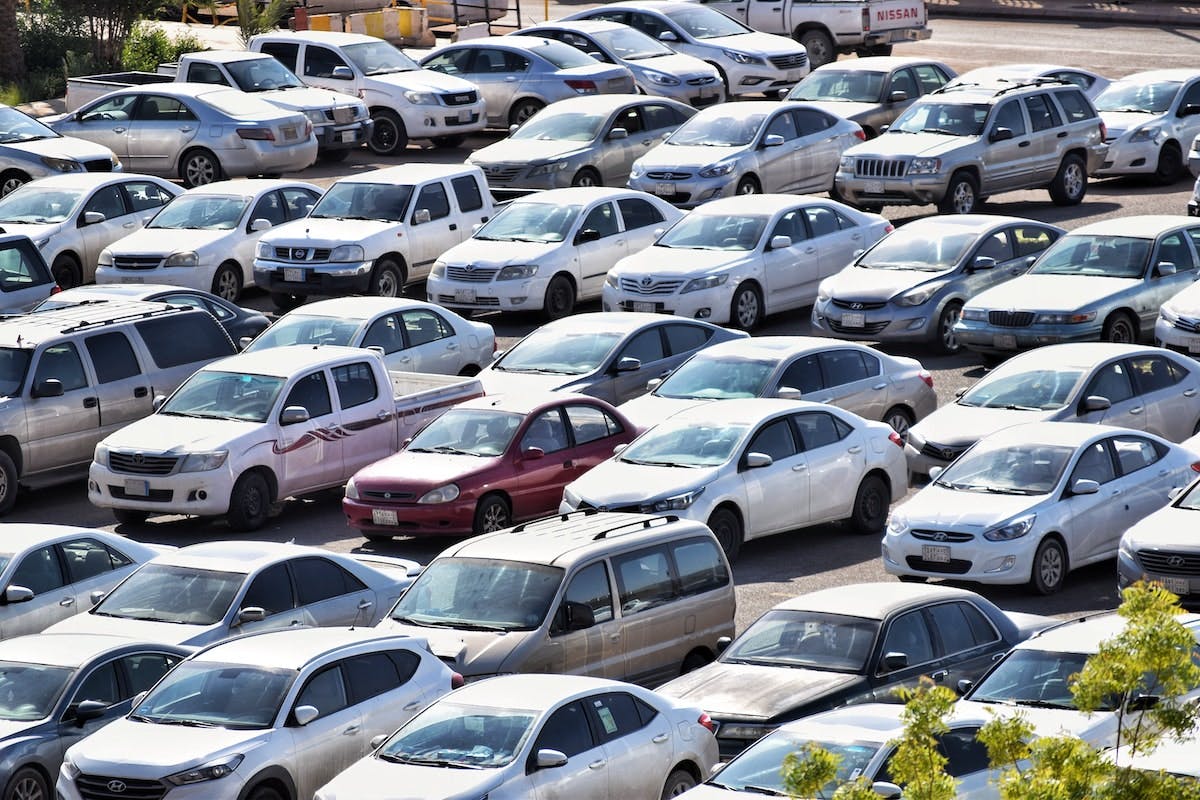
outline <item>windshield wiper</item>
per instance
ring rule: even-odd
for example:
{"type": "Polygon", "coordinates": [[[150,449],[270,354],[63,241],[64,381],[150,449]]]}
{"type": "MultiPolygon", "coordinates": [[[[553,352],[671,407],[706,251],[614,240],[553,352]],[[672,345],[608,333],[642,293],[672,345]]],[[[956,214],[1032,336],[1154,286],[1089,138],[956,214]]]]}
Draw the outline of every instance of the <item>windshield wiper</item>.
{"type": "Polygon", "coordinates": [[[397,754],[381,753],[378,758],[394,763],[403,763],[450,768],[467,769],[481,769],[483,766],[463,763],[463,762],[431,757],[409,756],[397,754]]]}
{"type": "Polygon", "coordinates": [[[1162,113],[1148,109],[1128,106],[1114,109],[1103,109],[1106,111],[1114,113],[1140,113],[1153,114],[1162,113]]]}
{"type": "Polygon", "coordinates": [[[422,448],[410,449],[410,452],[427,452],[449,454],[477,456],[480,454],[447,445],[441,445],[431,448],[422,448]]]}
{"type": "Polygon", "coordinates": [[[215,723],[191,719],[169,718],[158,718],[153,721],[158,724],[183,726],[201,728],[210,728],[223,727],[215,723]]]}
{"type": "Polygon", "coordinates": [[[160,721],[156,718],[152,718],[145,715],[137,714],[129,714],[127,719],[137,722],[150,723],[156,723],[160,721]]]}
{"type": "Polygon", "coordinates": [[[957,136],[967,135],[942,128],[923,128],[921,132],[926,132],[944,135],[957,136]]]}
{"type": "Polygon", "coordinates": [[[627,458],[623,458],[620,460],[633,464],[654,466],[667,467],[682,467],[687,466],[680,464],[671,462],[661,461],[642,460],[627,458]]]}
{"type": "Polygon", "coordinates": [[[448,622],[446,626],[469,631],[498,632],[508,632],[511,628],[501,625],[475,622],[459,621],[448,622]]]}
{"type": "MultiPolygon", "coordinates": [[[[791,796],[786,793],[770,787],[748,784],[740,787],[740,791],[748,793],[784,797],[791,796]]],[[[726,786],[725,788],[734,788],[726,786]]]]}
{"type": "Polygon", "coordinates": [[[1076,706],[1069,704],[1059,703],[1043,700],[1016,700],[1012,702],[1016,705],[1027,707],[1054,709],[1076,710],[1076,706]]]}

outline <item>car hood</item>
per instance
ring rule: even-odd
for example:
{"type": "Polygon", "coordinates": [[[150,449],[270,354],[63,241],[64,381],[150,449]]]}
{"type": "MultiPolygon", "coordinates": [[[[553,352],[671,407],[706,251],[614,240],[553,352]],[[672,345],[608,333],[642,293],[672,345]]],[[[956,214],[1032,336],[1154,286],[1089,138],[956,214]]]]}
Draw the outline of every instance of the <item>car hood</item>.
{"type": "Polygon", "coordinates": [[[715,67],[693,56],[680,53],[672,53],[646,59],[637,59],[626,64],[632,68],[645,68],[666,73],[684,80],[694,77],[707,76],[720,77],[715,67]]]}
{"type": "Polygon", "coordinates": [[[934,484],[930,484],[915,494],[912,498],[895,508],[894,513],[906,517],[912,527],[939,530],[969,531],[979,533],[1030,510],[1044,500],[1045,496],[959,491],[953,490],[934,484]]]}
{"type": "Polygon", "coordinates": [[[225,240],[232,234],[236,234],[237,230],[214,230],[151,228],[143,228],[132,233],[110,246],[110,251],[125,256],[142,256],[163,255],[186,250],[192,250],[225,240]]]}
{"type": "Polygon", "coordinates": [[[269,743],[272,730],[239,730],[224,728],[209,728],[147,723],[121,718],[102,728],[71,750],[72,758],[83,773],[112,774],[115,767],[119,774],[133,778],[151,777],[155,779],[228,755],[247,752],[269,743]]]}
{"type": "Polygon", "coordinates": [[[1031,309],[1047,311],[1072,311],[1097,304],[1121,292],[1140,286],[1143,281],[1139,278],[1112,278],[1078,275],[1051,275],[1025,274],[987,290],[967,302],[970,307],[989,309],[1031,309]]]}
{"type": "Polygon", "coordinates": [[[258,97],[280,107],[301,112],[312,110],[355,105],[361,102],[349,95],[328,90],[309,87],[274,89],[256,93],[258,97]]]}
{"type": "Polygon", "coordinates": [[[28,236],[36,242],[38,239],[56,235],[61,229],[65,227],[65,223],[49,223],[45,224],[29,223],[0,223],[0,232],[7,234],[28,236]]]}
{"type": "Polygon", "coordinates": [[[856,122],[861,122],[860,117],[865,117],[880,108],[880,104],[876,102],[872,103],[843,101],[803,101],[805,105],[817,108],[831,114],[849,119],[856,122]]]}
{"type": "Polygon", "coordinates": [[[478,87],[462,78],[428,69],[420,69],[401,72],[364,76],[364,84],[367,88],[386,87],[381,90],[390,93],[387,87],[397,87],[403,90],[422,90],[454,93],[472,91],[478,91],[478,87]]]}
{"type": "Polygon", "coordinates": [[[52,138],[5,144],[0,147],[16,150],[38,156],[44,156],[56,158],[70,158],[78,160],[89,160],[106,158],[113,159],[113,152],[106,147],[83,139],[70,136],[64,136],[60,138],[52,138]]]}
{"type": "Polygon", "coordinates": [[[523,394],[558,390],[587,376],[577,375],[547,374],[503,371],[486,369],[477,374],[486,395],[493,395],[510,393],[523,394]]]}
{"type": "Polygon", "coordinates": [[[850,300],[877,301],[886,300],[915,286],[946,275],[949,271],[935,272],[906,269],[872,269],[850,266],[833,275],[826,281],[825,286],[838,300],[850,300]]]}
{"type": "Polygon", "coordinates": [[[132,640],[165,644],[199,646],[224,638],[222,623],[206,626],[103,616],[90,613],[82,613],[67,618],[51,626],[53,633],[100,633],[126,637],[132,640]]]}
{"type": "Polygon", "coordinates": [[[46,719],[28,721],[0,720],[0,748],[4,747],[9,739],[18,737],[46,723],[46,719]]]}
{"type": "Polygon", "coordinates": [[[935,156],[954,151],[964,146],[978,142],[978,137],[970,136],[957,136],[933,133],[921,133],[913,134],[890,131],[866,143],[849,148],[843,155],[857,157],[872,157],[935,156]]]}
{"type": "Polygon", "coordinates": [[[614,508],[635,505],[639,506],[662,497],[671,496],[705,486],[718,477],[721,467],[688,469],[635,464],[609,459],[601,463],[570,484],[567,489],[593,506],[614,508]]]}
{"type": "Polygon", "coordinates": [[[361,469],[354,476],[355,486],[377,488],[385,491],[390,487],[400,487],[438,485],[462,479],[494,465],[498,458],[442,453],[429,453],[401,451],[361,469]]]}
{"type": "Polygon", "coordinates": [[[413,625],[399,622],[387,616],[375,627],[390,632],[404,635],[421,637],[427,640],[431,652],[444,661],[455,671],[465,676],[488,675],[500,672],[506,659],[516,647],[527,640],[529,632],[513,631],[507,632],[473,631],[413,625]]]}
{"type": "Polygon", "coordinates": [[[247,421],[218,419],[187,418],[161,413],[156,413],[132,423],[107,436],[103,443],[111,449],[142,450],[148,453],[182,456],[189,453],[232,448],[231,458],[239,458],[241,450],[253,443],[272,440],[269,426],[247,421]]]}
{"type": "Polygon", "coordinates": [[[539,263],[540,260],[552,255],[563,246],[570,246],[563,242],[532,242],[487,240],[475,238],[470,238],[446,250],[438,259],[447,264],[471,264],[477,267],[500,267],[512,264],[539,263]]]}
{"type": "Polygon", "coordinates": [[[977,407],[951,403],[940,408],[910,429],[915,436],[927,442],[951,446],[960,446],[973,443],[990,434],[1013,425],[1030,422],[1047,421],[1056,416],[1061,409],[1030,411],[977,407]]]}
{"type": "Polygon", "coordinates": [[[691,399],[662,397],[651,394],[645,394],[628,401],[620,406],[620,410],[641,430],[645,430],[659,423],[678,412],[703,403],[716,401],[704,399],[691,399]]]}
{"type": "Polygon", "coordinates": [[[736,719],[769,720],[812,703],[863,680],[862,675],[839,673],[811,669],[726,663],[717,661],[674,679],[655,690],[659,693],[702,708],[707,713],[721,720],[736,719]]]}
{"type": "Polygon", "coordinates": [[[1159,115],[1131,112],[1101,112],[1100,116],[1106,128],[1107,134],[1106,138],[1110,140],[1120,137],[1133,128],[1161,121],[1163,117],[1159,115]]]}
{"type": "Polygon", "coordinates": [[[1180,535],[1184,531],[1194,531],[1200,520],[1200,512],[1168,506],[1148,516],[1128,529],[1122,537],[1122,543],[1134,549],[1168,550],[1174,552],[1200,553],[1200,540],[1196,540],[1190,535],[1180,535]]]}
{"type": "Polygon", "coordinates": [[[611,271],[619,277],[630,272],[651,277],[656,275],[681,276],[703,274],[737,266],[750,260],[754,255],[754,251],[707,250],[690,248],[652,246],[619,260],[611,271]]]}
{"type": "Polygon", "coordinates": [[[992,713],[1006,718],[1020,713],[1031,726],[1036,736],[1049,736],[1060,734],[1079,737],[1091,743],[1110,746],[1117,729],[1115,715],[1111,712],[1097,712],[1089,715],[1075,710],[1039,708],[1025,706],[975,702],[961,699],[956,703],[950,719],[960,715],[969,719],[987,719],[992,713]]]}
{"type": "Polygon", "coordinates": [[[594,143],[575,141],[527,139],[503,139],[477,151],[468,158],[468,162],[482,166],[503,163],[534,164],[573,155],[592,147],[594,143]]]}
{"type": "MultiPolygon", "coordinates": [[[[1194,283],[1172,297],[1163,305],[1169,305],[1176,315],[1191,318],[1200,317],[1200,283],[1194,283]]],[[[11,226],[3,226],[7,229],[11,226]]]]}
{"type": "Polygon", "coordinates": [[[266,232],[260,240],[274,246],[323,247],[333,248],[350,241],[363,241],[378,234],[397,228],[402,223],[385,220],[355,220],[349,222],[335,218],[309,218],[290,222],[266,232]]]}
{"type": "Polygon", "coordinates": [[[694,171],[706,168],[718,162],[744,153],[749,146],[715,146],[662,144],[653,148],[637,160],[637,166],[643,173],[647,171],[673,170],[694,171]]]}
{"type": "Polygon", "coordinates": [[[701,44],[736,50],[752,54],[780,55],[797,53],[800,47],[785,36],[756,32],[697,40],[701,44]]]}
{"type": "Polygon", "coordinates": [[[429,798],[447,798],[486,797],[495,787],[502,777],[499,769],[449,769],[437,766],[393,763],[365,756],[321,789],[320,796],[328,800],[356,800],[379,793],[379,787],[387,787],[388,800],[425,800],[429,798]]]}

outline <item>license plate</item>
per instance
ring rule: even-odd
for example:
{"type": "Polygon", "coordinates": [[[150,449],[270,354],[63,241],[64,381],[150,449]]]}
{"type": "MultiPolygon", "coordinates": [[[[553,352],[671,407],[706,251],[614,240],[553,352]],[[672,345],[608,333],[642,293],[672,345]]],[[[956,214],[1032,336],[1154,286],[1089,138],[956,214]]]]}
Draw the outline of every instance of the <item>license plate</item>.
{"type": "Polygon", "coordinates": [[[358,133],[354,130],[348,130],[340,132],[340,138],[342,142],[355,142],[358,133]]]}
{"type": "Polygon", "coordinates": [[[132,277],[122,276],[120,283],[132,283],[137,284],[145,282],[144,278],[139,276],[132,277]]]}
{"type": "Polygon", "coordinates": [[[286,268],[283,270],[284,274],[284,281],[289,282],[304,282],[304,268],[286,268]]]}
{"type": "Polygon", "coordinates": [[[1200,352],[1200,338],[1191,338],[1187,340],[1186,345],[1189,353],[1196,353],[1200,352]]]}
{"type": "Polygon", "coordinates": [[[290,141],[296,139],[297,135],[296,130],[290,127],[286,127],[282,129],[284,136],[285,141],[290,141]]]}
{"type": "Polygon", "coordinates": [[[468,123],[471,119],[471,111],[468,109],[463,109],[458,111],[458,118],[459,122],[464,123],[468,123]]]}
{"type": "Polygon", "coordinates": [[[788,81],[798,81],[805,76],[803,70],[791,70],[786,73],[788,81]]]}
{"type": "Polygon", "coordinates": [[[454,289],[454,295],[455,301],[461,303],[475,303],[477,297],[475,289],[454,289]]]}
{"type": "Polygon", "coordinates": [[[379,509],[372,509],[372,524],[379,525],[395,526],[399,523],[396,510],[379,509]]]}
{"type": "Polygon", "coordinates": [[[864,190],[865,193],[880,194],[884,193],[884,183],[881,181],[869,181],[865,183],[864,190]]]}
{"type": "Polygon", "coordinates": [[[652,302],[633,302],[632,306],[634,312],[653,313],[656,311],[656,304],[652,302]]]}
{"type": "Polygon", "coordinates": [[[993,336],[993,346],[998,349],[1009,350],[1015,350],[1017,346],[1016,336],[1007,334],[998,334],[993,336]]]}
{"type": "Polygon", "coordinates": [[[655,184],[655,194],[667,196],[676,194],[676,187],[675,183],[659,182],[655,184]]]}
{"type": "Polygon", "coordinates": [[[127,496],[147,497],[149,493],[148,481],[144,480],[126,479],[124,482],[124,491],[127,496]]]}
{"type": "Polygon", "coordinates": [[[1186,595],[1190,593],[1190,582],[1188,578],[1164,576],[1158,579],[1167,590],[1177,595],[1186,595]]]}
{"type": "Polygon", "coordinates": [[[861,328],[865,326],[865,315],[861,313],[843,313],[841,317],[841,323],[843,327],[861,328]]]}
{"type": "Polygon", "coordinates": [[[951,552],[949,546],[939,545],[922,545],[922,559],[929,562],[938,563],[949,563],[951,560],[951,552]]]}

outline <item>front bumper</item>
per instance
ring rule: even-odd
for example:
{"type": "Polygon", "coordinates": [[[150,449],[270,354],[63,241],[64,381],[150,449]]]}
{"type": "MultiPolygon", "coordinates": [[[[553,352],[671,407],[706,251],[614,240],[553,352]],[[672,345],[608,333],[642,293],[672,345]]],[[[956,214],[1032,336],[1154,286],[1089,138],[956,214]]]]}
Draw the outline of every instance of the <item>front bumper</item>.
{"type": "Polygon", "coordinates": [[[669,98],[692,106],[696,108],[704,108],[722,101],[724,92],[723,84],[719,77],[714,81],[708,84],[690,85],[685,78],[678,86],[666,86],[653,83],[648,80],[638,80],[638,87],[648,95],[669,98]]]}
{"type": "Polygon", "coordinates": [[[349,527],[365,532],[374,532],[404,536],[426,536],[469,535],[473,533],[474,515],[477,501],[473,498],[438,504],[395,503],[361,498],[361,487],[359,499],[343,498],[342,507],[349,527]],[[392,524],[389,517],[395,515],[396,523],[392,524]]]}
{"type": "Polygon", "coordinates": [[[73,780],[60,767],[55,788],[56,800],[86,800],[77,783],[83,779],[104,793],[99,795],[94,788],[88,796],[121,797],[106,788],[109,781],[119,781],[128,797],[160,797],[164,800],[237,800],[246,786],[245,782],[236,771],[220,779],[179,786],[158,779],[134,778],[127,775],[129,769],[113,763],[111,771],[107,769],[103,777],[86,773],[73,780]]]}
{"type": "Polygon", "coordinates": [[[170,474],[163,476],[134,475],[115,472],[105,465],[93,462],[89,470],[88,498],[96,507],[146,511],[155,514],[180,514],[202,516],[220,516],[228,513],[230,497],[235,478],[227,465],[214,470],[170,474]]]}
{"type": "Polygon", "coordinates": [[[314,132],[318,142],[319,151],[326,151],[351,149],[360,147],[370,139],[374,128],[374,120],[366,119],[352,124],[342,125],[331,124],[320,126],[314,132]]]}
{"type": "Polygon", "coordinates": [[[1160,316],[1155,323],[1155,345],[1196,358],[1200,358],[1200,328],[1193,330],[1182,329],[1160,316]]]}
{"type": "Polygon", "coordinates": [[[1030,580],[1034,555],[1040,536],[1032,532],[1016,540],[1001,542],[990,542],[977,535],[970,541],[961,543],[925,542],[916,539],[906,531],[898,535],[889,532],[883,537],[882,550],[884,568],[890,574],[943,578],[1002,585],[1023,584],[1030,580]],[[938,554],[948,560],[929,560],[935,552],[927,548],[943,548],[938,554]]]}
{"type": "Polygon", "coordinates": [[[626,183],[629,188],[655,195],[680,208],[693,208],[705,202],[718,198],[732,196],[740,176],[735,173],[715,178],[705,178],[698,176],[693,170],[686,179],[657,179],[649,176],[666,170],[655,169],[643,174],[636,179],[632,178],[626,183]]]}
{"type": "Polygon", "coordinates": [[[404,122],[407,134],[411,138],[428,138],[461,135],[482,131],[486,126],[486,118],[484,100],[480,100],[473,104],[459,106],[419,105],[404,104],[396,109],[404,122]]]}
{"type": "Polygon", "coordinates": [[[1087,341],[1098,341],[1101,337],[1103,321],[1098,314],[1095,322],[1070,325],[1032,325],[1016,328],[994,326],[987,323],[961,320],[955,326],[954,331],[961,344],[971,351],[987,353],[1009,353],[1054,344],[1087,341]]]}
{"type": "Polygon", "coordinates": [[[587,164],[587,159],[563,159],[563,167],[550,171],[536,172],[543,166],[523,163],[494,163],[488,164],[473,162],[482,169],[489,186],[495,192],[502,192],[506,190],[545,190],[570,187],[579,169],[587,164]]]}
{"type": "Polygon", "coordinates": [[[806,62],[804,66],[786,70],[777,69],[771,63],[759,64],[740,64],[722,56],[720,65],[727,77],[729,93],[734,96],[763,93],[771,91],[787,92],[811,72],[811,68],[806,62]]]}
{"type": "Polygon", "coordinates": [[[120,269],[108,266],[97,266],[95,278],[96,284],[161,284],[205,291],[211,291],[215,267],[211,265],[193,267],[161,267],[145,270],[120,269]]]}
{"type": "Polygon", "coordinates": [[[835,177],[836,188],[850,203],[858,205],[917,205],[936,204],[946,196],[950,173],[910,176],[899,178],[871,178],[857,177],[851,172],[839,169],[835,177]]]}
{"type": "Polygon", "coordinates": [[[1200,572],[1196,568],[1200,563],[1200,552],[1189,552],[1183,548],[1172,548],[1172,554],[1178,554],[1191,563],[1174,571],[1188,574],[1169,575],[1148,571],[1133,557],[1123,549],[1119,550],[1117,560],[1118,588],[1123,589],[1135,582],[1141,580],[1161,582],[1169,591],[1179,596],[1181,603],[1190,607],[1200,603],[1200,572]]]}
{"type": "Polygon", "coordinates": [[[271,261],[255,259],[253,272],[255,284],[266,291],[300,296],[355,293],[366,293],[369,289],[374,262],[303,264],[271,261]]]}
{"type": "Polygon", "coordinates": [[[1126,139],[1117,139],[1107,143],[1107,150],[1099,166],[1093,168],[1092,175],[1096,177],[1103,177],[1134,174],[1146,174],[1156,172],[1161,145],[1153,141],[1131,142],[1126,139]]]}
{"type": "Polygon", "coordinates": [[[432,277],[426,278],[427,301],[448,308],[484,311],[539,311],[543,309],[549,277],[538,274],[531,278],[515,280],[493,281],[486,283],[472,283],[432,277]]]}
{"type": "Polygon", "coordinates": [[[630,311],[668,314],[687,318],[700,319],[719,324],[729,323],[734,283],[732,277],[724,286],[681,294],[677,292],[669,295],[640,295],[618,289],[606,284],[602,292],[602,310],[607,311],[630,311]]]}
{"type": "Polygon", "coordinates": [[[869,341],[925,342],[937,337],[936,303],[928,302],[919,306],[902,308],[887,302],[877,309],[859,309],[847,308],[852,304],[848,302],[835,303],[832,299],[818,300],[812,307],[811,322],[814,329],[838,339],[869,341]]]}

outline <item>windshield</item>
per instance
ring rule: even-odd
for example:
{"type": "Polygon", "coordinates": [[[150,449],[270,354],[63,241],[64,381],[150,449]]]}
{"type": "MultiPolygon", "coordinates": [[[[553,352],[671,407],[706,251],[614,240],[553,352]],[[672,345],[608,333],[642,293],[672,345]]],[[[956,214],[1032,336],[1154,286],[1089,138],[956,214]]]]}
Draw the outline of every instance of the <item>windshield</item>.
{"type": "Polygon", "coordinates": [[[816,745],[839,759],[835,776],[823,789],[818,797],[831,797],[836,787],[861,775],[882,745],[876,742],[836,740],[816,740],[794,733],[778,731],[760,740],[730,763],[715,777],[707,782],[712,785],[735,791],[743,791],[755,794],[791,796],[784,785],[782,765],[787,755],[796,753],[807,745],[816,745]]]}
{"type": "Polygon", "coordinates": [[[1151,239],[1096,234],[1098,235],[1066,235],[1045,251],[1031,269],[1029,274],[1082,275],[1121,278],[1138,278],[1144,273],[1153,243],[1151,239]]]}
{"type": "Polygon", "coordinates": [[[960,405],[989,408],[1002,408],[1010,410],[1055,410],[1065,406],[1084,373],[1081,369],[1073,368],[1041,369],[1015,371],[1001,368],[978,382],[957,401],[960,405]]]}
{"type": "Polygon", "coordinates": [[[1182,82],[1170,81],[1159,81],[1147,83],[1139,80],[1116,81],[1105,89],[1095,100],[1096,110],[1103,112],[1134,112],[1158,115],[1166,113],[1182,86],[1182,82]]]}
{"type": "Polygon", "coordinates": [[[163,405],[157,413],[176,416],[238,420],[261,423],[266,421],[287,379],[281,377],[213,371],[200,371],[187,380],[163,405]]]}
{"type": "Polygon", "coordinates": [[[551,111],[533,117],[509,137],[514,140],[545,140],[590,142],[598,136],[608,117],[603,115],[574,112],[555,113],[551,111]]]}
{"type": "Polygon", "coordinates": [[[657,40],[634,28],[623,26],[619,29],[609,30],[591,33],[592,37],[621,59],[633,61],[671,55],[673,51],[657,40]]]}
{"type": "Polygon", "coordinates": [[[966,104],[932,101],[923,101],[910,106],[888,130],[887,134],[928,132],[954,136],[980,136],[990,108],[987,104],[966,104]]]}
{"type": "Polygon", "coordinates": [[[242,730],[270,728],[278,715],[282,702],[297,674],[295,670],[271,669],[246,665],[217,663],[206,661],[183,661],[169,672],[131,712],[129,719],[136,722],[226,728],[242,730]]]}
{"type": "Polygon", "coordinates": [[[314,315],[307,315],[294,313],[287,314],[257,337],[244,351],[250,352],[292,345],[309,345],[354,346],[356,336],[363,326],[363,320],[314,315]]]}
{"type": "Polygon", "coordinates": [[[726,36],[733,36],[751,33],[751,29],[715,10],[702,6],[672,10],[664,14],[691,36],[697,39],[708,39],[726,36]]]}
{"type": "Polygon", "coordinates": [[[657,466],[694,468],[718,466],[728,461],[748,428],[746,424],[712,424],[690,420],[668,419],[645,433],[620,453],[618,460],[627,463],[657,466]]]}
{"type": "Polygon", "coordinates": [[[581,210],[577,205],[555,206],[540,202],[524,202],[516,201],[504,207],[474,235],[474,239],[489,241],[515,241],[544,243],[561,242],[567,237],[581,210]]]}
{"type": "Polygon", "coordinates": [[[721,656],[720,661],[727,663],[810,668],[838,672],[863,673],[880,625],[878,620],[801,610],[776,609],[768,612],[737,638],[721,656]]]}
{"type": "Polygon", "coordinates": [[[654,246],[712,250],[749,251],[756,248],[769,221],[769,217],[728,214],[703,214],[693,213],[685,216],[656,242],[654,246]]]}
{"type": "MultiPolygon", "coordinates": [[[[1186,492],[1179,497],[1175,504],[1176,507],[1187,510],[1200,510],[1200,482],[1196,482],[1191,485],[1186,492]]],[[[3,570],[3,564],[7,563],[7,559],[0,559],[0,570],[3,570]]]]}
{"type": "Polygon", "coordinates": [[[236,228],[242,215],[250,202],[250,198],[240,197],[184,194],[176,198],[166,205],[148,224],[147,228],[160,229],[230,230],[236,228]]]}
{"type": "Polygon", "coordinates": [[[28,367],[31,359],[32,350],[21,348],[0,348],[0,397],[12,397],[19,394],[28,367]]]}
{"type": "Polygon", "coordinates": [[[91,613],[102,616],[171,623],[206,626],[214,625],[224,619],[246,576],[241,573],[225,572],[162,564],[146,564],[109,593],[91,613]]]}
{"type": "MultiPolygon", "coordinates": [[[[1018,649],[1010,652],[1006,658],[984,677],[971,693],[968,699],[977,702],[1076,709],[1075,701],[1069,686],[1086,663],[1087,654],[1045,651],[1033,649],[1018,649]]],[[[1097,710],[1112,711],[1112,704],[1105,704],[1097,710]]]]}
{"type": "Polygon", "coordinates": [[[580,375],[594,371],[604,362],[621,339],[621,334],[613,332],[593,332],[568,334],[555,330],[539,329],[519,342],[503,356],[493,369],[504,372],[525,372],[551,374],[580,375]]]}
{"type": "Polygon", "coordinates": [[[400,729],[378,752],[375,757],[386,761],[454,767],[493,768],[509,764],[516,756],[529,736],[539,712],[531,710],[477,706],[443,700],[432,705],[400,729]]]}
{"type": "Polygon", "coordinates": [[[410,452],[427,452],[461,454],[480,456],[498,456],[506,451],[523,419],[520,414],[489,409],[451,409],[437,418],[415,436],[406,449],[410,452]]]}
{"type": "Polygon", "coordinates": [[[421,68],[416,62],[394,46],[382,40],[347,45],[342,48],[343,53],[364,75],[374,75],[417,70],[421,68]]]}
{"type": "Polygon", "coordinates": [[[811,74],[800,82],[787,97],[788,100],[809,101],[830,101],[872,103],[879,102],[883,83],[887,73],[861,71],[857,70],[833,71],[820,70],[811,74]]]}
{"type": "Polygon", "coordinates": [[[1058,484],[1074,451],[1073,447],[1032,444],[989,444],[984,440],[955,461],[938,476],[934,484],[948,488],[965,491],[1023,495],[1041,495],[1051,493],[1058,484]]]}
{"type": "Polygon", "coordinates": [[[688,120],[675,131],[665,143],[670,146],[740,147],[748,145],[753,141],[767,116],[766,112],[735,116],[730,115],[722,108],[718,113],[710,114],[701,113],[688,120]]]}
{"type": "Polygon", "coordinates": [[[15,191],[0,199],[0,224],[48,224],[61,223],[69,217],[84,193],[81,189],[51,189],[39,187],[32,191],[15,191]]]}
{"type": "Polygon", "coordinates": [[[0,661],[0,720],[17,721],[29,721],[42,719],[50,715],[66,684],[75,672],[74,668],[27,663],[0,661]]]}
{"type": "Polygon", "coordinates": [[[42,123],[14,108],[8,107],[0,107],[0,144],[10,144],[43,139],[60,138],[60,135],[42,123]]]}
{"type": "Polygon", "coordinates": [[[884,238],[860,258],[856,266],[867,269],[910,270],[928,272],[938,272],[952,269],[964,258],[977,239],[977,235],[972,232],[951,233],[941,229],[931,230],[927,227],[900,227],[884,238]]]}
{"type": "Polygon", "coordinates": [[[377,184],[350,182],[334,183],[318,201],[310,213],[310,218],[328,218],[358,220],[376,220],[402,222],[413,190],[412,185],[377,184]]]}
{"type": "Polygon", "coordinates": [[[275,58],[258,58],[246,60],[226,62],[225,66],[239,88],[246,92],[258,92],[275,89],[288,88],[302,88],[303,84],[290,70],[275,58]]]}
{"type": "Polygon", "coordinates": [[[773,361],[731,357],[707,356],[702,353],[693,357],[668,376],[654,391],[655,396],[677,399],[713,399],[718,400],[759,397],[768,379],[778,364],[773,361]]]}
{"type": "Polygon", "coordinates": [[[429,627],[493,631],[536,630],[545,620],[563,577],[563,569],[529,563],[494,559],[444,558],[434,561],[401,597],[391,612],[392,619],[405,623],[429,627]]]}

